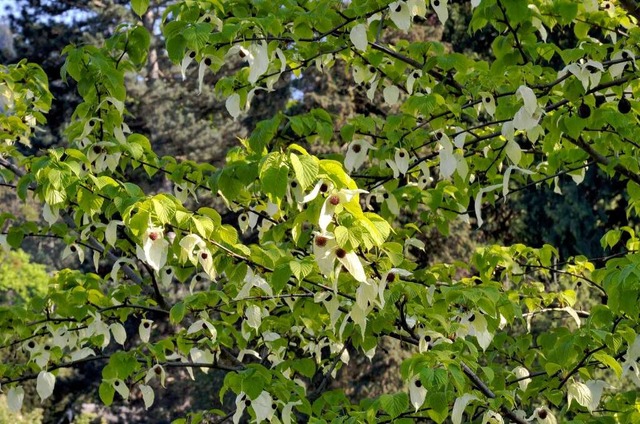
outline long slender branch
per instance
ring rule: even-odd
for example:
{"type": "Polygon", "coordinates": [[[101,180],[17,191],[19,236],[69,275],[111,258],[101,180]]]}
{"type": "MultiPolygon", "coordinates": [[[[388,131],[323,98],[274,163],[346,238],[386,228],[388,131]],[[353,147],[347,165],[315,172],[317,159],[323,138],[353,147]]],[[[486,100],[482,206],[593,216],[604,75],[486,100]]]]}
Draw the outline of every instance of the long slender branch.
{"type": "MultiPolygon", "coordinates": [[[[593,146],[584,141],[581,136],[575,139],[563,133],[563,137],[589,154],[589,156],[597,162],[605,166],[605,167],[611,165],[611,160],[594,149],[593,146]]],[[[613,167],[614,170],[640,186],[640,175],[633,172],[618,162],[613,167]]]]}
{"type": "Polygon", "coordinates": [[[640,4],[634,0],[619,0],[618,3],[623,8],[631,15],[636,18],[636,20],[640,21],[640,4]]]}
{"type": "Polygon", "coordinates": [[[539,265],[522,263],[517,263],[521,266],[529,268],[533,268],[544,269],[554,273],[562,274],[571,276],[585,281],[599,290],[606,295],[606,292],[602,286],[594,281],[580,274],[573,273],[569,271],[561,270],[552,267],[548,267],[543,265],[539,265]]]}
{"type": "MultiPolygon", "coordinates": [[[[60,363],[58,364],[52,364],[47,367],[48,372],[63,368],[71,368],[80,364],[109,359],[110,355],[98,355],[96,356],[92,356],[74,361],[60,363]]],[[[36,379],[39,375],[35,373],[26,374],[19,377],[6,379],[0,379],[0,384],[2,385],[36,379]]]]}
{"type": "Polygon", "coordinates": [[[524,50],[519,38],[518,34],[516,30],[509,21],[506,10],[502,2],[498,0],[497,4],[504,18],[502,22],[506,25],[509,32],[513,35],[516,48],[520,54],[525,64],[529,63],[529,60],[524,50]]]}
{"type": "MultiPolygon", "coordinates": [[[[460,365],[464,373],[472,382],[476,387],[479,390],[486,396],[491,399],[497,398],[494,392],[480,379],[478,375],[473,372],[464,362],[461,362],[460,365]]],[[[528,421],[520,417],[504,405],[502,405],[501,408],[502,413],[515,422],[521,424],[527,424],[528,421]]]]}

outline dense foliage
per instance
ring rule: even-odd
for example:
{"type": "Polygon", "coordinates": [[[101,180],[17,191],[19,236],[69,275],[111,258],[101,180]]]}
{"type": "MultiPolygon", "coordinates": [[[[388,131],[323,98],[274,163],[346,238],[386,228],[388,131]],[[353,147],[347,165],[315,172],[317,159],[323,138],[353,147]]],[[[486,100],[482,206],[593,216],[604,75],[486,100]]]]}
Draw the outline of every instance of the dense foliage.
{"type": "MultiPolygon", "coordinates": [[[[168,59],[176,64],[174,79],[195,79],[190,97],[206,91],[212,77],[228,63],[241,65],[215,80],[215,90],[233,119],[241,118],[285,79],[342,68],[361,94],[353,116],[339,122],[322,107],[297,113],[282,102],[226,155],[224,166],[155,155],[149,138],[137,130],[129,111],[137,105],[124,83],[142,74],[153,80],[153,25],[123,21],[103,43],[70,45],[63,50],[62,80],[76,85],[80,100],[64,133],[66,145],[40,151],[29,149],[53,102],[46,75],[38,65],[24,61],[0,69],[0,179],[24,200],[32,194],[42,201],[43,222],[22,221],[8,213],[0,215],[0,243],[4,249],[19,249],[25,238],[52,237],[66,244],[61,256],[78,261],[51,276],[46,294],[31,292],[28,304],[5,305],[0,311],[0,337],[11,361],[0,364],[0,381],[10,409],[19,411],[25,396],[24,381],[35,380],[37,396],[44,400],[54,394],[59,371],[92,362],[103,364],[99,395],[105,405],[132,398],[150,408],[181,368],[189,375],[214,369],[227,373],[213,409],[189,413],[190,422],[240,421],[243,416],[259,422],[411,422],[420,419],[442,422],[638,422],[636,400],[640,377],[638,242],[634,223],[640,204],[636,91],[640,90],[636,65],[639,9],[635,2],[472,0],[469,33],[491,43],[491,55],[471,57],[438,42],[403,37],[415,25],[449,21],[448,1],[294,1],[276,2],[183,0],[162,4],[162,29],[168,59]],[[625,201],[628,225],[608,230],[601,243],[608,256],[560,258],[558,246],[488,245],[453,263],[428,263],[423,252],[434,227],[446,236],[460,222],[480,228],[498,202],[536,186],[548,185],[557,192],[579,189],[587,170],[597,167],[612,180],[605,191],[590,193],[591,205],[625,201]],[[399,339],[412,353],[399,369],[407,389],[355,402],[330,383],[359,354],[373,359],[383,339],[399,339]],[[320,145],[339,145],[342,153],[310,154],[320,145]],[[145,187],[164,180],[167,192],[153,192],[145,187]]],[[[140,17],[148,16],[149,0],[131,0],[131,10],[140,17]]]]}

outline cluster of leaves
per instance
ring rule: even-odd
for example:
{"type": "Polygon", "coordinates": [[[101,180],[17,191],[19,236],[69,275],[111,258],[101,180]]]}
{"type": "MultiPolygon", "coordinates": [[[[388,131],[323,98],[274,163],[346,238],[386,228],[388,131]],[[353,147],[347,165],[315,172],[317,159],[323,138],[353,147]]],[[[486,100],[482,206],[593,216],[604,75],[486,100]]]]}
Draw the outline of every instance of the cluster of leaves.
{"type": "MultiPolygon", "coordinates": [[[[89,269],[63,270],[51,278],[47,294],[36,294],[27,305],[3,308],[0,329],[3,348],[15,351],[16,363],[0,365],[0,377],[10,409],[18,410],[26,393],[19,383],[34,378],[39,397],[46,400],[54,392],[57,370],[92,361],[105,361],[99,393],[105,404],[139,395],[148,408],[174,368],[226,371],[219,409],[193,412],[191,422],[218,415],[238,423],[244,414],[260,421],[412,422],[417,419],[490,422],[590,420],[594,414],[606,422],[635,422],[640,419],[635,403],[640,377],[638,242],[632,226],[612,230],[603,239],[603,247],[624,246],[621,253],[595,262],[581,256],[560,264],[555,247],[486,246],[465,262],[427,266],[414,260],[428,230],[435,227],[445,234],[457,218],[481,227],[484,207],[530,186],[557,184],[563,174],[580,184],[588,167],[599,166],[611,177],[626,181],[629,217],[636,215],[640,198],[636,93],[639,89],[635,59],[640,35],[634,3],[474,0],[470,31],[492,29],[492,60],[474,60],[432,41],[383,43],[381,33],[410,30],[412,22],[433,13],[442,24],[449,20],[447,1],[342,1],[237,2],[177,1],[165,7],[162,26],[168,56],[185,74],[192,65],[198,67],[198,86],[231,59],[244,63],[234,74],[218,79],[215,87],[234,119],[247,111],[257,90],[271,91],[282,76],[315,67],[322,73],[341,62],[381,113],[356,116],[337,128],[330,114],[320,109],[293,116],[277,110],[227,154],[224,167],[156,156],[147,137],[132,131],[128,124],[125,78],[146,66],[151,37],[144,25],[122,24],[102,46],[67,46],[63,77],[76,82],[81,101],[65,134],[69,144],[37,156],[23,156],[20,150],[43,120],[52,100],[41,68],[24,62],[0,68],[0,177],[24,199],[30,190],[43,202],[44,227],[31,222],[12,226],[0,239],[3,248],[18,249],[24,237],[55,236],[67,244],[62,256],[75,257],[89,269]],[[356,351],[372,359],[383,337],[399,339],[415,352],[400,368],[408,390],[353,403],[341,392],[328,390],[328,384],[356,351]],[[577,292],[551,284],[552,276],[586,285],[603,302],[576,311],[577,292]],[[171,181],[173,193],[147,193],[130,180],[140,170],[150,179],[161,177],[171,181]],[[304,145],[334,141],[344,144],[344,155],[325,158],[310,155],[304,145]],[[578,43],[565,49],[545,40],[559,29],[572,30],[578,43]],[[223,208],[186,208],[206,192],[218,197],[223,208]],[[552,314],[557,325],[539,333],[531,325],[539,314],[552,314]],[[173,329],[162,337],[153,329],[163,320],[173,329]],[[616,387],[629,377],[636,387],[616,387]]],[[[146,12],[149,0],[133,0],[130,7],[140,16],[146,12]]]]}

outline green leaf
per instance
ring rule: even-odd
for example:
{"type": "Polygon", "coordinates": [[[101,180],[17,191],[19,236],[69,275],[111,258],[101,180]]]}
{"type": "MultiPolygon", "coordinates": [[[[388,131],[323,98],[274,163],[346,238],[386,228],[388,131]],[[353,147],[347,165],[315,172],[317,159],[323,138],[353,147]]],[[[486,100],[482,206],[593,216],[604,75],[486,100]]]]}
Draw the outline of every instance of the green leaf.
{"type": "Polygon", "coordinates": [[[262,184],[263,191],[268,195],[273,203],[279,204],[280,200],[284,198],[288,184],[288,176],[289,170],[283,160],[282,154],[278,153],[270,153],[263,161],[260,168],[259,178],[262,184]]]}
{"type": "Polygon", "coordinates": [[[397,266],[401,265],[404,260],[403,245],[399,243],[395,242],[387,242],[382,245],[382,249],[389,257],[393,265],[393,266],[397,266]]]}
{"type": "Polygon", "coordinates": [[[566,25],[572,23],[576,17],[578,12],[578,4],[568,0],[559,0],[553,2],[553,7],[554,11],[559,17],[558,21],[562,25],[566,25]]]}
{"type": "Polygon", "coordinates": [[[333,160],[320,160],[319,164],[321,171],[325,173],[333,182],[337,184],[339,188],[345,187],[349,189],[357,189],[357,185],[345,171],[341,163],[333,160]]]}
{"type": "Polygon", "coordinates": [[[262,154],[265,147],[275,136],[282,120],[282,114],[278,114],[270,119],[259,122],[249,138],[249,145],[252,151],[258,153],[262,154]]]}
{"type": "Polygon", "coordinates": [[[178,302],[171,308],[170,313],[170,319],[171,323],[175,324],[179,324],[185,316],[186,310],[185,304],[182,302],[178,302]]]}
{"type": "Polygon", "coordinates": [[[287,283],[291,277],[292,273],[289,263],[284,263],[277,266],[271,276],[271,285],[273,288],[275,293],[279,293],[285,288],[287,283]]]}
{"type": "Polygon", "coordinates": [[[187,41],[181,34],[172,38],[167,39],[166,44],[167,52],[170,59],[173,63],[179,63],[184,56],[187,45],[187,41]]]}
{"type": "Polygon", "coordinates": [[[132,62],[137,65],[143,65],[146,61],[147,55],[150,44],[150,37],[149,33],[145,27],[138,25],[129,34],[129,42],[127,48],[127,52],[132,62]]]}
{"type": "Polygon", "coordinates": [[[17,249],[21,247],[22,242],[24,238],[24,234],[23,230],[19,227],[14,226],[9,229],[7,236],[7,241],[12,248],[17,249]]]}
{"type": "Polygon", "coordinates": [[[154,211],[160,223],[165,224],[171,222],[171,221],[175,215],[176,210],[176,206],[172,199],[163,194],[159,194],[152,199],[152,203],[154,211]]]}
{"type": "Polygon", "coordinates": [[[391,418],[396,418],[408,408],[409,404],[409,399],[407,394],[403,392],[400,392],[392,395],[390,394],[385,394],[379,397],[381,408],[382,406],[383,411],[390,415],[391,418]]]}
{"type": "Polygon", "coordinates": [[[316,365],[314,360],[310,358],[301,358],[303,359],[293,361],[292,365],[293,369],[294,369],[304,376],[309,378],[313,377],[316,371],[316,365]]]}
{"type": "Polygon", "coordinates": [[[142,16],[147,10],[149,6],[149,0],[131,0],[131,5],[132,9],[138,16],[142,16]]]}
{"type": "Polygon", "coordinates": [[[111,384],[106,382],[102,381],[99,387],[99,395],[101,400],[107,407],[111,405],[113,401],[115,390],[111,384]]]}
{"type": "Polygon", "coordinates": [[[306,259],[302,261],[290,261],[289,264],[290,269],[293,274],[298,280],[302,280],[312,272],[313,268],[313,261],[306,259]]]}
{"type": "Polygon", "coordinates": [[[297,179],[302,189],[305,190],[315,182],[318,176],[319,168],[318,163],[316,158],[311,156],[300,156],[291,152],[290,157],[291,164],[294,170],[297,179]]]}
{"type": "Polygon", "coordinates": [[[613,357],[602,351],[599,351],[593,354],[594,359],[605,365],[613,370],[618,378],[621,378],[622,372],[622,368],[619,362],[613,357]]]}
{"type": "Polygon", "coordinates": [[[426,404],[430,407],[427,411],[430,418],[437,423],[443,423],[449,415],[448,400],[443,392],[430,391],[427,393],[426,404]]]}

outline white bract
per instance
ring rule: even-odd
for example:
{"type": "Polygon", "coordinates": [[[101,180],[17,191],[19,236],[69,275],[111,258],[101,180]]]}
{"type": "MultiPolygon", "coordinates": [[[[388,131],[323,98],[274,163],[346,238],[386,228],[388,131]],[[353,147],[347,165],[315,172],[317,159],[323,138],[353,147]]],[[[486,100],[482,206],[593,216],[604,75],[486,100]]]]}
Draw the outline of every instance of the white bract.
{"type": "Polygon", "coordinates": [[[187,335],[189,335],[200,331],[206,329],[208,330],[212,341],[215,341],[217,337],[217,330],[213,324],[207,319],[202,318],[197,320],[192,324],[189,327],[187,331],[187,335]]]}
{"type": "Polygon", "coordinates": [[[367,31],[367,24],[358,24],[353,27],[350,32],[350,39],[356,49],[365,52],[368,46],[367,31]]]}
{"type": "Polygon", "coordinates": [[[616,9],[614,4],[610,1],[603,1],[601,5],[604,10],[606,11],[610,18],[611,17],[615,17],[615,11],[616,9]]]}
{"type": "Polygon", "coordinates": [[[123,325],[117,322],[110,325],[109,324],[109,328],[116,342],[117,343],[123,346],[127,338],[125,329],[123,325]]]}
{"type": "Polygon", "coordinates": [[[411,22],[411,17],[409,9],[406,2],[402,1],[396,1],[389,4],[390,17],[394,24],[401,30],[406,31],[410,28],[411,22]]]}
{"type": "Polygon", "coordinates": [[[422,71],[420,70],[414,70],[408,75],[406,83],[406,87],[408,94],[412,94],[414,90],[414,86],[416,81],[422,77],[422,71]]]}
{"type": "Polygon", "coordinates": [[[592,396],[591,391],[587,385],[581,382],[575,381],[571,381],[567,387],[567,399],[568,403],[567,407],[570,408],[573,400],[575,399],[577,403],[584,407],[590,406],[592,402],[592,396]]]}
{"type": "Polygon", "coordinates": [[[43,370],[38,374],[37,381],[36,389],[41,401],[43,401],[52,395],[54,389],[55,383],[55,376],[51,373],[43,370]]]}
{"type": "Polygon", "coordinates": [[[491,93],[485,92],[481,92],[479,93],[480,95],[482,100],[482,104],[486,112],[492,117],[495,115],[496,107],[496,102],[494,97],[491,93]]]}
{"type": "Polygon", "coordinates": [[[199,64],[198,75],[198,89],[197,93],[200,94],[202,91],[204,80],[204,75],[205,71],[211,63],[211,58],[202,58],[199,64]]]}
{"type": "Polygon", "coordinates": [[[84,359],[91,356],[95,356],[95,353],[92,348],[86,347],[83,348],[75,351],[71,353],[71,361],[74,362],[84,359]]]}
{"type": "Polygon", "coordinates": [[[86,330],[88,336],[103,336],[103,342],[101,346],[103,349],[109,345],[111,336],[109,326],[101,319],[101,315],[98,313],[90,313],[94,318],[92,322],[89,325],[86,330]]]}
{"type": "Polygon", "coordinates": [[[357,199],[357,195],[361,193],[367,193],[367,191],[359,189],[351,190],[353,189],[344,189],[337,190],[334,189],[330,191],[321,208],[318,224],[323,233],[326,231],[328,226],[332,222],[334,214],[341,212],[344,206],[343,205],[350,202],[354,199],[357,199]]]}
{"type": "Polygon", "coordinates": [[[293,416],[292,411],[293,413],[293,407],[297,405],[301,405],[302,401],[299,400],[295,402],[290,402],[285,405],[282,409],[281,420],[283,424],[290,424],[294,421],[292,421],[293,416]]]}
{"type": "Polygon", "coordinates": [[[411,404],[415,409],[416,413],[424,403],[426,397],[427,391],[420,380],[420,375],[415,375],[410,379],[409,384],[409,389],[411,404]]]}
{"type": "Polygon", "coordinates": [[[188,67],[193,61],[196,56],[196,52],[195,51],[191,51],[185,55],[181,62],[181,73],[183,81],[186,80],[186,71],[188,67]]]}
{"type": "Polygon", "coordinates": [[[199,264],[205,272],[211,279],[215,279],[217,275],[213,263],[213,257],[211,252],[202,238],[195,234],[189,234],[180,241],[181,255],[184,261],[185,255],[192,264],[199,264]]]}
{"type": "Polygon", "coordinates": [[[235,411],[232,418],[234,424],[238,424],[243,414],[246,407],[246,403],[247,397],[244,392],[240,392],[237,396],[235,400],[235,411]]]}
{"type": "Polygon", "coordinates": [[[252,209],[247,212],[241,213],[238,217],[238,225],[241,231],[245,233],[250,230],[254,230],[258,223],[259,215],[252,209]]]}
{"type": "Polygon", "coordinates": [[[186,202],[189,198],[189,196],[193,196],[197,200],[193,184],[186,182],[179,184],[175,184],[173,189],[175,197],[182,203],[186,202]]]}
{"type": "Polygon", "coordinates": [[[611,75],[613,79],[619,78],[623,73],[626,67],[631,63],[630,58],[635,66],[635,56],[632,51],[628,50],[617,51],[610,59],[614,61],[619,60],[624,60],[619,63],[615,63],[609,66],[608,70],[611,75]]]}
{"type": "Polygon", "coordinates": [[[538,424],[557,424],[557,421],[554,415],[550,412],[548,408],[544,407],[539,407],[534,410],[534,413],[526,420],[530,422],[535,418],[538,424]]]}
{"type": "Polygon", "coordinates": [[[546,43],[547,35],[548,35],[546,29],[542,23],[539,17],[541,15],[539,10],[534,4],[529,4],[528,7],[532,11],[533,15],[531,19],[531,23],[533,27],[537,29],[540,34],[542,40],[546,43]]]}
{"type": "Polygon", "coordinates": [[[127,400],[129,397],[130,391],[128,387],[125,382],[121,379],[113,379],[111,380],[110,381],[112,386],[115,390],[123,399],[127,400]]]}
{"type": "Polygon", "coordinates": [[[153,321],[148,319],[142,319],[140,324],[139,327],[139,336],[142,342],[146,343],[149,341],[151,329],[152,327],[153,321]]]}
{"type": "Polygon", "coordinates": [[[454,155],[453,146],[448,136],[439,130],[436,134],[436,138],[440,147],[438,154],[440,163],[440,174],[442,178],[446,179],[452,176],[456,170],[458,165],[458,161],[454,155]]]}
{"type": "Polygon", "coordinates": [[[376,69],[372,66],[367,65],[360,63],[355,63],[353,66],[352,72],[355,83],[359,85],[365,82],[369,82],[373,81],[376,77],[376,69]]]}
{"type": "Polygon", "coordinates": [[[50,225],[53,225],[59,218],[59,208],[51,206],[47,203],[44,203],[43,210],[43,212],[42,210],[44,220],[50,225]]]}
{"type": "Polygon", "coordinates": [[[247,58],[249,63],[250,69],[248,80],[249,83],[254,84],[258,81],[258,78],[268,71],[269,61],[268,46],[265,40],[259,44],[257,43],[252,44],[249,48],[249,54],[247,58]]]}
{"type": "Polygon", "coordinates": [[[529,379],[530,374],[528,370],[524,367],[523,366],[519,366],[515,368],[514,368],[512,372],[514,373],[518,380],[518,384],[520,388],[522,391],[526,391],[528,384],[532,381],[530,377],[529,379]]]}
{"type": "MultiPolygon", "coordinates": [[[[214,353],[208,350],[203,350],[195,347],[190,350],[189,356],[194,364],[202,363],[207,364],[213,364],[215,357],[214,353]]],[[[209,367],[200,367],[201,371],[206,374],[209,372],[209,367]]]]}
{"type": "Polygon", "coordinates": [[[10,388],[7,394],[7,402],[8,408],[11,412],[16,413],[21,410],[24,398],[24,389],[20,386],[16,386],[10,388]]]}
{"type": "Polygon", "coordinates": [[[251,407],[254,411],[256,416],[256,422],[259,423],[265,420],[271,421],[273,417],[275,411],[273,407],[274,403],[272,396],[266,391],[262,391],[260,395],[255,399],[253,399],[251,403],[251,407]]]}
{"type": "Polygon", "coordinates": [[[164,237],[164,229],[160,227],[149,226],[142,237],[142,246],[137,245],[136,250],[137,258],[146,263],[155,271],[159,271],[166,263],[169,245],[169,242],[164,237]]]}
{"type": "Polygon", "coordinates": [[[488,331],[486,318],[481,313],[477,312],[469,312],[461,317],[460,326],[456,333],[456,337],[464,337],[468,336],[475,337],[483,351],[487,349],[493,338],[493,334],[488,331]]]}
{"type": "Polygon", "coordinates": [[[448,0],[431,0],[431,5],[436,13],[441,24],[444,25],[448,19],[449,16],[447,6],[448,0]]]}
{"type": "Polygon", "coordinates": [[[591,402],[586,406],[588,410],[592,413],[598,408],[603,392],[604,388],[613,389],[614,387],[602,380],[588,380],[585,384],[590,392],[591,396],[591,402]]]}
{"type": "Polygon", "coordinates": [[[251,268],[247,268],[247,272],[244,278],[244,284],[243,286],[235,298],[235,300],[246,298],[250,296],[250,291],[253,287],[257,287],[269,296],[273,295],[272,289],[265,279],[259,275],[255,274],[251,268]]]}
{"type": "Polygon", "coordinates": [[[406,1],[408,8],[409,12],[411,16],[416,16],[425,17],[427,10],[426,6],[426,2],[423,0],[408,0],[406,1]]]}
{"type": "Polygon", "coordinates": [[[503,424],[504,422],[503,417],[498,413],[494,411],[489,410],[484,414],[482,424],[503,424]]]}
{"type": "Polygon", "coordinates": [[[558,73],[558,78],[563,77],[568,73],[573,74],[582,84],[585,91],[589,90],[590,88],[594,88],[599,84],[604,68],[602,63],[591,60],[589,60],[582,63],[572,63],[566,66],[558,73]]]}
{"type": "Polygon", "coordinates": [[[404,269],[398,268],[392,268],[384,273],[381,278],[377,288],[378,290],[378,295],[381,307],[385,306],[384,292],[388,284],[392,282],[396,281],[397,277],[408,277],[412,275],[412,272],[404,269]]]}
{"type": "Polygon", "coordinates": [[[393,160],[389,159],[386,160],[387,165],[392,169],[394,178],[399,178],[399,176],[404,175],[408,172],[409,167],[410,163],[410,156],[406,149],[401,148],[396,150],[393,160]]]}
{"type": "Polygon", "coordinates": [[[225,106],[228,112],[235,120],[241,113],[240,102],[241,101],[239,93],[233,93],[227,98],[225,102],[225,106]]]}
{"type": "Polygon", "coordinates": [[[150,386],[142,384],[138,386],[142,394],[145,407],[145,409],[149,409],[153,404],[154,403],[155,395],[153,390],[150,386]]]}
{"type": "Polygon", "coordinates": [[[61,255],[61,259],[65,259],[71,255],[76,254],[80,263],[83,263],[85,258],[85,254],[83,246],[80,245],[75,243],[66,246],[61,255]]]}
{"type": "Polygon", "coordinates": [[[249,305],[245,311],[246,321],[249,326],[250,327],[256,330],[258,330],[261,324],[262,320],[262,310],[259,306],[255,305],[249,305]]]}
{"type": "Polygon", "coordinates": [[[368,151],[372,149],[376,149],[375,147],[365,140],[361,139],[357,139],[352,141],[348,146],[344,162],[345,169],[349,172],[359,169],[366,160],[368,151]]]}
{"type": "Polygon", "coordinates": [[[398,87],[395,85],[389,85],[384,88],[383,93],[383,97],[385,102],[389,105],[394,105],[398,102],[399,98],[400,91],[398,87]]]}
{"type": "Polygon", "coordinates": [[[164,369],[160,364],[156,364],[156,365],[149,369],[145,377],[145,383],[150,383],[148,382],[158,377],[159,377],[162,387],[165,387],[166,373],[164,369]]]}
{"type": "Polygon", "coordinates": [[[383,188],[381,188],[367,195],[365,203],[366,208],[372,210],[371,201],[373,198],[379,204],[385,204],[388,208],[391,213],[397,216],[400,212],[399,205],[395,196],[390,192],[383,188]]]}
{"type": "Polygon", "coordinates": [[[598,11],[599,4],[599,0],[583,0],[583,4],[585,8],[585,11],[591,13],[598,11]]]}
{"type": "Polygon", "coordinates": [[[315,59],[315,65],[318,70],[322,73],[325,73],[327,69],[329,69],[335,62],[335,56],[332,52],[331,54],[327,54],[323,55],[320,56],[315,59]]]}
{"type": "Polygon", "coordinates": [[[87,154],[87,158],[93,166],[95,173],[100,173],[109,170],[115,172],[120,162],[121,152],[109,153],[107,148],[114,146],[114,143],[102,142],[94,143],[93,146],[88,149],[87,154]]]}
{"type": "Polygon", "coordinates": [[[503,199],[506,203],[506,199],[509,192],[509,181],[512,171],[516,170],[524,174],[533,176],[534,172],[526,169],[520,168],[516,166],[509,166],[503,175],[503,181],[502,185],[503,189],[502,196],[503,194],[503,199]]]}
{"type": "Polygon", "coordinates": [[[480,228],[484,222],[481,215],[482,204],[482,200],[484,193],[490,192],[502,187],[502,182],[501,184],[497,184],[480,189],[475,197],[474,206],[478,228],[480,228]]]}
{"type": "Polygon", "coordinates": [[[107,225],[105,231],[105,239],[109,245],[114,246],[117,240],[117,227],[124,225],[124,222],[119,220],[111,220],[107,225]]]}
{"type": "Polygon", "coordinates": [[[540,119],[542,117],[543,109],[539,107],[534,92],[528,87],[523,85],[519,87],[515,96],[523,100],[524,104],[516,113],[513,120],[503,124],[502,132],[503,136],[509,140],[513,140],[513,130],[522,130],[527,131],[532,130],[537,127],[540,119]]]}
{"type": "Polygon", "coordinates": [[[358,255],[354,252],[348,252],[336,244],[335,237],[330,233],[317,233],[314,239],[313,246],[313,250],[316,262],[321,272],[326,276],[335,276],[343,265],[353,277],[359,282],[366,283],[366,275],[363,267],[358,255]],[[342,265],[335,266],[336,258],[342,265]]]}
{"type": "Polygon", "coordinates": [[[374,79],[368,82],[368,87],[366,92],[367,96],[367,97],[370,101],[374,101],[374,97],[376,92],[379,81],[379,80],[375,79],[374,75],[374,79]]]}
{"type": "Polygon", "coordinates": [[[462,396],[457,398],[454,403],[451,420],[453,424],[461,424],[462,420],[462,415],[465,409],[470,402],[474,400],[478,400],[478,398],[474,395],[466,393],[462,396]]]}
{"type": "Polygon", "coordinates": [[[629,345],[629,346],[625,355],[625,361],[622,366],[623,370],[622,377],[627,376],[628,375],[637,386],[640,387],[640,335],[637,335],[633,343],[629,345]]]}

